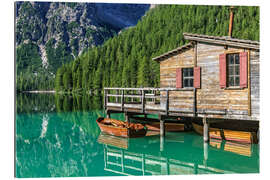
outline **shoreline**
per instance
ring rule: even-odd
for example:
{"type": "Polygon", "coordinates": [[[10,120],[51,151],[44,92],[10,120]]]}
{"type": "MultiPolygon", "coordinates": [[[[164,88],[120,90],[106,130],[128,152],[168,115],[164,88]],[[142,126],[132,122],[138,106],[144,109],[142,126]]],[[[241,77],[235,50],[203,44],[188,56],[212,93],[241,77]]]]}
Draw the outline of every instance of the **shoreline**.
{"type": "Polygon", "coordinates": [[[54,95],[55,91],[56,90],[36,90],[32,91],[23,91],[23,93],[45,93],[43,94],[48,93],[53,93],[54,95]]]}

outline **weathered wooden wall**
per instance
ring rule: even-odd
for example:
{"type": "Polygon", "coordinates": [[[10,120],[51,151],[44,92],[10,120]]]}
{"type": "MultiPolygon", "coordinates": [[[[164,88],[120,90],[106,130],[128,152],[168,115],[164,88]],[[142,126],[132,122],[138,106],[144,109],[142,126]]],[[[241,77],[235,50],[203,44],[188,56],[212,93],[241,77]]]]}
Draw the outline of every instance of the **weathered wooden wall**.
{"type": "Polygon", "coordinates": [[[260,117],[260,67],[260,61],[259,52],[255,51],[250,51],[250,71],[251,77],[250,75],[251,89],[251,116],[254,118],[259,119],[260,117]]]}
{"type": "MultiPolygon", "coordinates": [[[[180,53],[160,62],[160,84],[161,88],[166,87],[176,87],[176,68],[194,67],[195,54],[197,54],[197,66],[201,66],[201,88],[197,90],[197,98],[196,100],[198,116],[203,116],[207,115],[208,117],[217,118],[239,119],[248,120],[259,120],[259,52],[250,50],[250,63],[251,101],[251,105],[249,105],[249,94],[248,88],[240,89],[221,89],[219,83],[219,55],[223,53],[248,51],[245,49],[227,47],[204,43],[197,43],[197,53],[194,53],[196,49],[192,46],[190,49],[180,53]],[[248,116],[248,109],[251,108],[251,116],[248,116]]],[[[169,109],[174,110],[193,111],[193,91],[179,91],[177,92],[170,92],[169,109]]]]}
{"type": "MultiPolygon", "coordinates": [[[[185,68],[194,67],[194,48],[190,48],[189,50],[184,51],[184,52],[171,57],[166,60],[160,62],[160,87],[170,87],[175,88],[176,86],[176,69],[182,67],[180,68],[185,68]]],[[[192,90],[190,91],[170,91],[169,94],[169,108],[171,111],[175,111],[192,112],[193,110],[193,92],[192,90]]]]}

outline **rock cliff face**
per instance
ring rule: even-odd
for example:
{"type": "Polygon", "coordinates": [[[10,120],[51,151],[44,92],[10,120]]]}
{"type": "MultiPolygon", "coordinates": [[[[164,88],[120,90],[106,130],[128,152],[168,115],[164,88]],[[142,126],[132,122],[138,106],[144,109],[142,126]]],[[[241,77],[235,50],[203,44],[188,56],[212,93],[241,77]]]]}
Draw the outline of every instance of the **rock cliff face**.
{"type": "Polygon", "coordinates": [[[16,49],[30,43],[38,47],[42,65],[45,69],[49,68],[53,73],[57,69],[59,65],[71,60],[82,53],[87,48],[99,45],[103,43],[107,39],[118,33],[121,29],[136,25],[138,21],[150,7],[150,5],[140,4],[130,4],[80,3],[52,2],[16,2],[15,6],[16,10],[16,18],[15,22],[16,32],[16,49]]]}

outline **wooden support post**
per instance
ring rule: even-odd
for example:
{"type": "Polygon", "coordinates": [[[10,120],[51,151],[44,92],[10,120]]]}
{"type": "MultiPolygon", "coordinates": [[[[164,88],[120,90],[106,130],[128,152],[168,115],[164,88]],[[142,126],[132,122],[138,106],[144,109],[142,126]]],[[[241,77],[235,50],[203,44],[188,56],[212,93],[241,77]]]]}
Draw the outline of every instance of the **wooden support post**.
{"type": "Polygon", "coordinates": [[[125,121],[129,123],[130,123],[130,120],[129,115],[126,111],[125,114],[125,121]]]}
{"type": "Polygon", "coordinates": [[[124,90],[121,90],[121,111],[125,110],[124,109],[124,90]]]}
{"type": "Polygon", "coordinates": [[[170,91],[166,90],[166,115],[168,115],[169,107],[169,92],[170,91]]]}
{"type": "MultiPolygon", "coordinates": [[[[125,112],[125,121],[126,121],[128,125],[128,130],[129,128],[130,120],[129,116],[127,112],[125,112]]],[[[129,136],[129,130],[127,132],[128,134],[128,138],[129,136]]]]}
{"type": "Polygon", "coordinates": [[[106,111],[106,116],[107,118],[111,118],[110,112],[107,110],[106,111]]]}
{"type": "Polygon", "coordinates": [[[203,125],[204,125],[203,130],[203,134],[204,136],[203,135],[204,142],[209,142],[209,122],[208,122],[206,117],[203,117],[203,125]]]}
{"type": "Polygon", "coordinates": [[[161,115],[159,115],[160,125],[160,136],[165,136],[165,121],[161,115]]]}
{"type": "Polygon", "coordinates": [[[142,94],[141,101],[142,105],[141,103],[142,106],[142,108],[141,112],[144,113],[145,111],[145,94],[144,90],[142,90],[142,94]]]}

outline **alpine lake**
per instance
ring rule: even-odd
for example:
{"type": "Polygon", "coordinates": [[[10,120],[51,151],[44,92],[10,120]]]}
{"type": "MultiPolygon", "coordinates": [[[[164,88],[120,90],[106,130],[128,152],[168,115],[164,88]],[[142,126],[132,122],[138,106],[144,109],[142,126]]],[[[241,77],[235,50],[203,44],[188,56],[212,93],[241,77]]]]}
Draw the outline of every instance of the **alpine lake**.
{"type": "MultiPolygon", "coordinates": [[[[259,173],[259,144],[241,144],[227,141],[215,140],[211,139],[207,145],[203,141],[203,137],[192,131],[186,132],[167,132],[164,139],[160,138],[159,132],[149,132],[144,138],[121,138],[101,133],[96,121],[97,118],[105,115],[103,108],[103,99],[101,96],[79,95],[33,94],[26,93],[18,93],[16,96],[15,141],[16,145],[15,156],[16,177],[28,178],[29,177],[82,177],[105,176],[118,176],[133,175],[137,176],[146,175],[176,175],[199,174],[223,174],[246,173],[259,173]]],[[[112,114],[112,118],[124,120],[124,114],[112,114]]]]}

